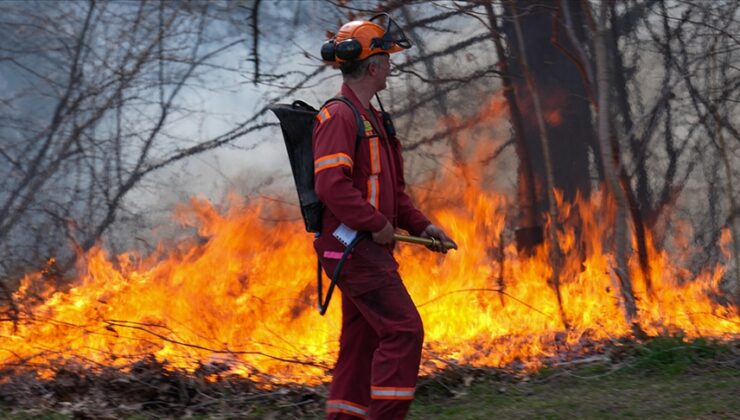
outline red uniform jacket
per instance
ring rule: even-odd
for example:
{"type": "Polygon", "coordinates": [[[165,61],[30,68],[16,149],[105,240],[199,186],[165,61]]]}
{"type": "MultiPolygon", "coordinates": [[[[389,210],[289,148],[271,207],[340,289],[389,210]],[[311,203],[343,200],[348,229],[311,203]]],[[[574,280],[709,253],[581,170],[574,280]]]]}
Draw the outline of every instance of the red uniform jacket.
{"type": "Polygon", "coordinates": [[[370,117],[352,90],[345,83],[340,94],[350,100],[362,115],[366,137],[357,142],[358,127],[354,113],[346,104],[338,101],[331,102],[317,114],[313,132],[315,191],[325,206],[322,224],[322,246],[317,246],[317,251],[343,251],[344,247],[332,237],[333,231],[342,223],[357,231],[376,232],[382,229],[388,221],[395,227],[406,230],[413,235],[420,235],[431,222],[414,206],[406,193],[400,143],[396,137],[388,138],[379,112],[373,109],[375,120],[370,117]]]}

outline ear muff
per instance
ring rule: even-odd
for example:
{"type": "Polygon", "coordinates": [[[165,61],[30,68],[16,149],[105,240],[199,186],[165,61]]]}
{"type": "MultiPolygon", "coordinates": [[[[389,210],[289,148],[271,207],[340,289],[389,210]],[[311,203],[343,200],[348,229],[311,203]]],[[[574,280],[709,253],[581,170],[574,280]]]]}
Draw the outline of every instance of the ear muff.
{"type": "Polygon", "coordinates": [[[362,46],[360,42],[353,38],[349,38],[338,43],[333,39],[329,40],[324,43],[321,48],[321,56],[324,61],[332,62],[337,60],[337,58],[344,61],[352,61],[358,58],[362,52],[362,46]]]}
{"type": "Polygon", "coordinates": [[[336,60],[335,49],[335,43],[334,39],[330,39],[323,44],[321,48],[321,56],[324,61],[334,62],[336,60]]]}
{"type": "Polygon", "coordinates": [[[345,61],[351,61],[359,58],[362,52],[362,46],[360,42],[354,38],[350,38],[335,44],[335,57],[345,61]]]}

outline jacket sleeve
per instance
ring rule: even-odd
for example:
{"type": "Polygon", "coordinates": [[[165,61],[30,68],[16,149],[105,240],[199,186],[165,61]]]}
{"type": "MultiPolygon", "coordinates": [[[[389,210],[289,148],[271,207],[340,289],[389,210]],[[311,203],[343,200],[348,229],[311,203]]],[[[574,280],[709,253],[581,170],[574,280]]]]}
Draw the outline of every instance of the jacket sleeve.
{"type": "Polygon", "coordinates": [[[432,223],[425,215],[414,206],[411,199],[405,191],[406,186],[403,171],[403,161],[400,144],[398,140],[394,139],[393,143],[397,161],[400,165],[397,171],[396,188],[396,197],[398,205],[398,227],[407,231],[412,235],[419,235],[432,223]]]}
{"type": "Polygon", "coordinates": [[[386,217],[374,208],[367,200],[363,199],[361,191],[354,186],[352,176],[357,135],[357,129],[354,114],[346,105],[339,103],[331,103],[319,112],[313,129],[314,179],[315,190],[321,202],[343,223],[353,229],[360,231],[376,232],[382,229],[388,221],[386,217]]]}

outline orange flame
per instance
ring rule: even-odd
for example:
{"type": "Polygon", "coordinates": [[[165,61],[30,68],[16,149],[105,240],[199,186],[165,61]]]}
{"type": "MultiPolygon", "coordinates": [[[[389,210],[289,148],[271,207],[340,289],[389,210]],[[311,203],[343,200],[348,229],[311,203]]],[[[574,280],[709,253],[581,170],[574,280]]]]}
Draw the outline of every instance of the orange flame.
{"type": "Polygon", "coordinates": [[[559,109],[554,109],[556,110],[546,111],[544,114],[544,118],[547,123],[552,126],[557,126],[561,124],[562,122],[562,117],[561,113],[559,109]]]}
{"type": "MultiPolygon", "coordinates": [[[[304,233],[301,223],[295,220],[296,211],[267,202],[242,203],[232,197],[226,211],[220,211],[204,199],[194,199],[176,212],[179,222],[197,228],[199,237],[145,256],[129,253],[111,257],[97,247],[79,259],[79,279],[66,291],[43,288],[44,273],[26,275],[14,298],[22,304],[38,294],[42,302],[23,308],[20,322],[0,322],[0,365],[40,366],[58,358],[73,358],[93,367],[100,364],[123,367],[148,354],[191,372],[215,361],[229,367],[227,371],[266,383],[297,382],[313,385],[325,379],[336,355],[341,311],[336,301],[325,318],[315,311],[315,261],[310,236],[304,233]]],[[[571,328],[563,332],[555,295],[546,282],[551,272],[545,248],[530,258],[519,258],[514,243],[503,243],[507,200],[476,185],[449,182],[446,196],[459,198],[454,205],[440,205],[429,214],[455,238],[461,249],[444,256],[410,245],[399,245],[396,255],[401,264],[401,273],[424,318],[426,338],[424,371],[428,372],[441,365],[440,359],[485,366],[503,366],[515,362],[534,368],[559,351],[559,346],[576,346],[580,340],[614,339],[631,333],[623,314],[613,256],[602,246],[612,224],[601,193],[572,204],[559,202],[563,219],[577,213],[583,225],[580,236],[566,227],[558,238],[565,257],[561,277],[563,305],[571,328]],[[584,253],[575,252],[581,243],[584,253]]],[[[650,334],[680,331],[690,337],[707,336],[728,339],[740,335],[740,317],[736,309],[721,306],[711,301],[725,270],[722,266],[709,267],[694,277],[686,267],[685,258],[649,247],[653,294],[648,297],[635,256],[630,263],[642,327],[650,334]]],[[[729,232],[722,233],[723,245],[729,243],[729,232]]]]}

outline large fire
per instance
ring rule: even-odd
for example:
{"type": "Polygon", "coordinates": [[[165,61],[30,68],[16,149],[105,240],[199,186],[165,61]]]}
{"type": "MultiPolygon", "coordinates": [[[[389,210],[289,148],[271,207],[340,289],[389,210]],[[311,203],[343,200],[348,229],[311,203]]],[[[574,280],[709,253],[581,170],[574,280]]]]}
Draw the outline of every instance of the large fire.
{"type": "MultiPolygon", "coordinates": [[[[79,278],[66,290],[54,290],[45,271],[27,275],[14,296],[16,319],[0,320],[0,365],[36,369],[40,375],[50,375],[55,361],[72,359],[91,368],[103,365],[126,368],[137,360],[154,357],[174,368],[241,375],[265,384],[294,382],[314,385],[326,379],[336,355],[341,314],[338,295],[324,318],[316,309],[316,261],[309,234],[305,233],[296,208],[265,200],[242,201],[233,197],[222,211],[204,199],[195,199],[176,210],[175,219],[198,230],[195,238],[159,248],[153,255],[143,256],[131,252],[112,257],[99,247],[77,258],[79,278]]],[[[450,175],[435,185],[421,185],[418,191],[442,191],[445,201],[417,197],[421,208],[452,235],[461,248],[444,256],[413,245],[399,244],[396,253],[403,279],[418,306],[425,325],[424,372],[430,372],[452,360],[478,366],[509,366],[536,367],[563,349],[631,335],[631,327],[625,319],[613,256],[607,248],[614,211],[601,193],[573,203],[558,202],[560,218],[581,220],[581,232],[577,233],[564,222],[558,240],[564,255],[560,277],[563,311],[569,328],[565,329],[554,290],[547,283],[552,272],[544,246],[531,257],[520,257],[506,227],[506,214],[512,203],[474,181],[463,183],[450,175]]],[[[652,291],[648,292],[635,254],[629,263],[639,311],[637,320],[647,334],[681,333],[689,337],[703,336],[729,340],[740,337],[740,315],[736,308],[715,303],[719,283],[725,272],[724,266],[706,267],[698,275],[689,269],[691,256],[701,251],[689,249],[690,234],[676,234],[674,241],[682,251],[660,251],[648,244],[652,291]]],[[[502,115],[500,97],[485,107],[476,121],[502,115]]],[[[726,251],[731,234],[724,232],[720,243],[726,251]]]]}
{"type": "MultiPolygon", "coordinates": [[[[102,364],[125,367],[135,360],[152,355],[174,367],[192,370],[217,363],[231,372],[266,383],[294,382],[313,384],[324,380],[336,354],[341,306],[335,301],[326,318],[315,311],[315,262],[310,235],[303,233],[301,221],[275,221],[295,218],[295,213],[266,202],[243,203],[235,199],[221,212],[206,200],[194,199],[176,213],[179,221],[198,228],[198,237],[144,258],[132,253],[111,257],[97,247],[79,259],[80,279],[68,291],[44,290],[44,272],[28,275],[15,295],[17,303],[37,302],[22,308],[19,322],[0,322],[0,365],[43,366],[58,359],[73,359],[92,367],[102,364]]],[[[461,250],[442,256],[412,245],[398,245],[397,256],[405,282],[420,309],[426,327],[425,371],[429,372],[445,360],[484,366],[501,366],[513,363],[535,367],[545,358],[586,338],[592,342],[631,334],[623,313],[617,281],[612,273],[613,257],[602,248],[609,220],[600,193],[571,205],[560,203],[562,217],[578,211],[584,227],[579,239],[572,230],[561,231],[560,245],[566,256],[561,281],[563,304],[570,328],[564,331],[554,291],[546,284],[550,271],[545,248],[529,259],[518,256],[514,243],[500,243],[505,225],[506,199],[473,185],[459,186],[459,206],[435,208],[429,214],[455,236],[461,250]],[[584,255],[573,251],[577,243],[583,243],[584,255]]],[[[740,317],[735,309],[718,305],[710,299],[725,271],[722,266],[710,267],[695,276],[685,267],[688,256],[650,250],[653,292],[648,296],[635,257],[631,263],[639,309],[639,323],[648,334],[680,332],[688,336],[706,336],[729,339],[740,335],[740,317]]],[[[726,232],[721,240],[726,244],[730,238],[726,232]]]]}

